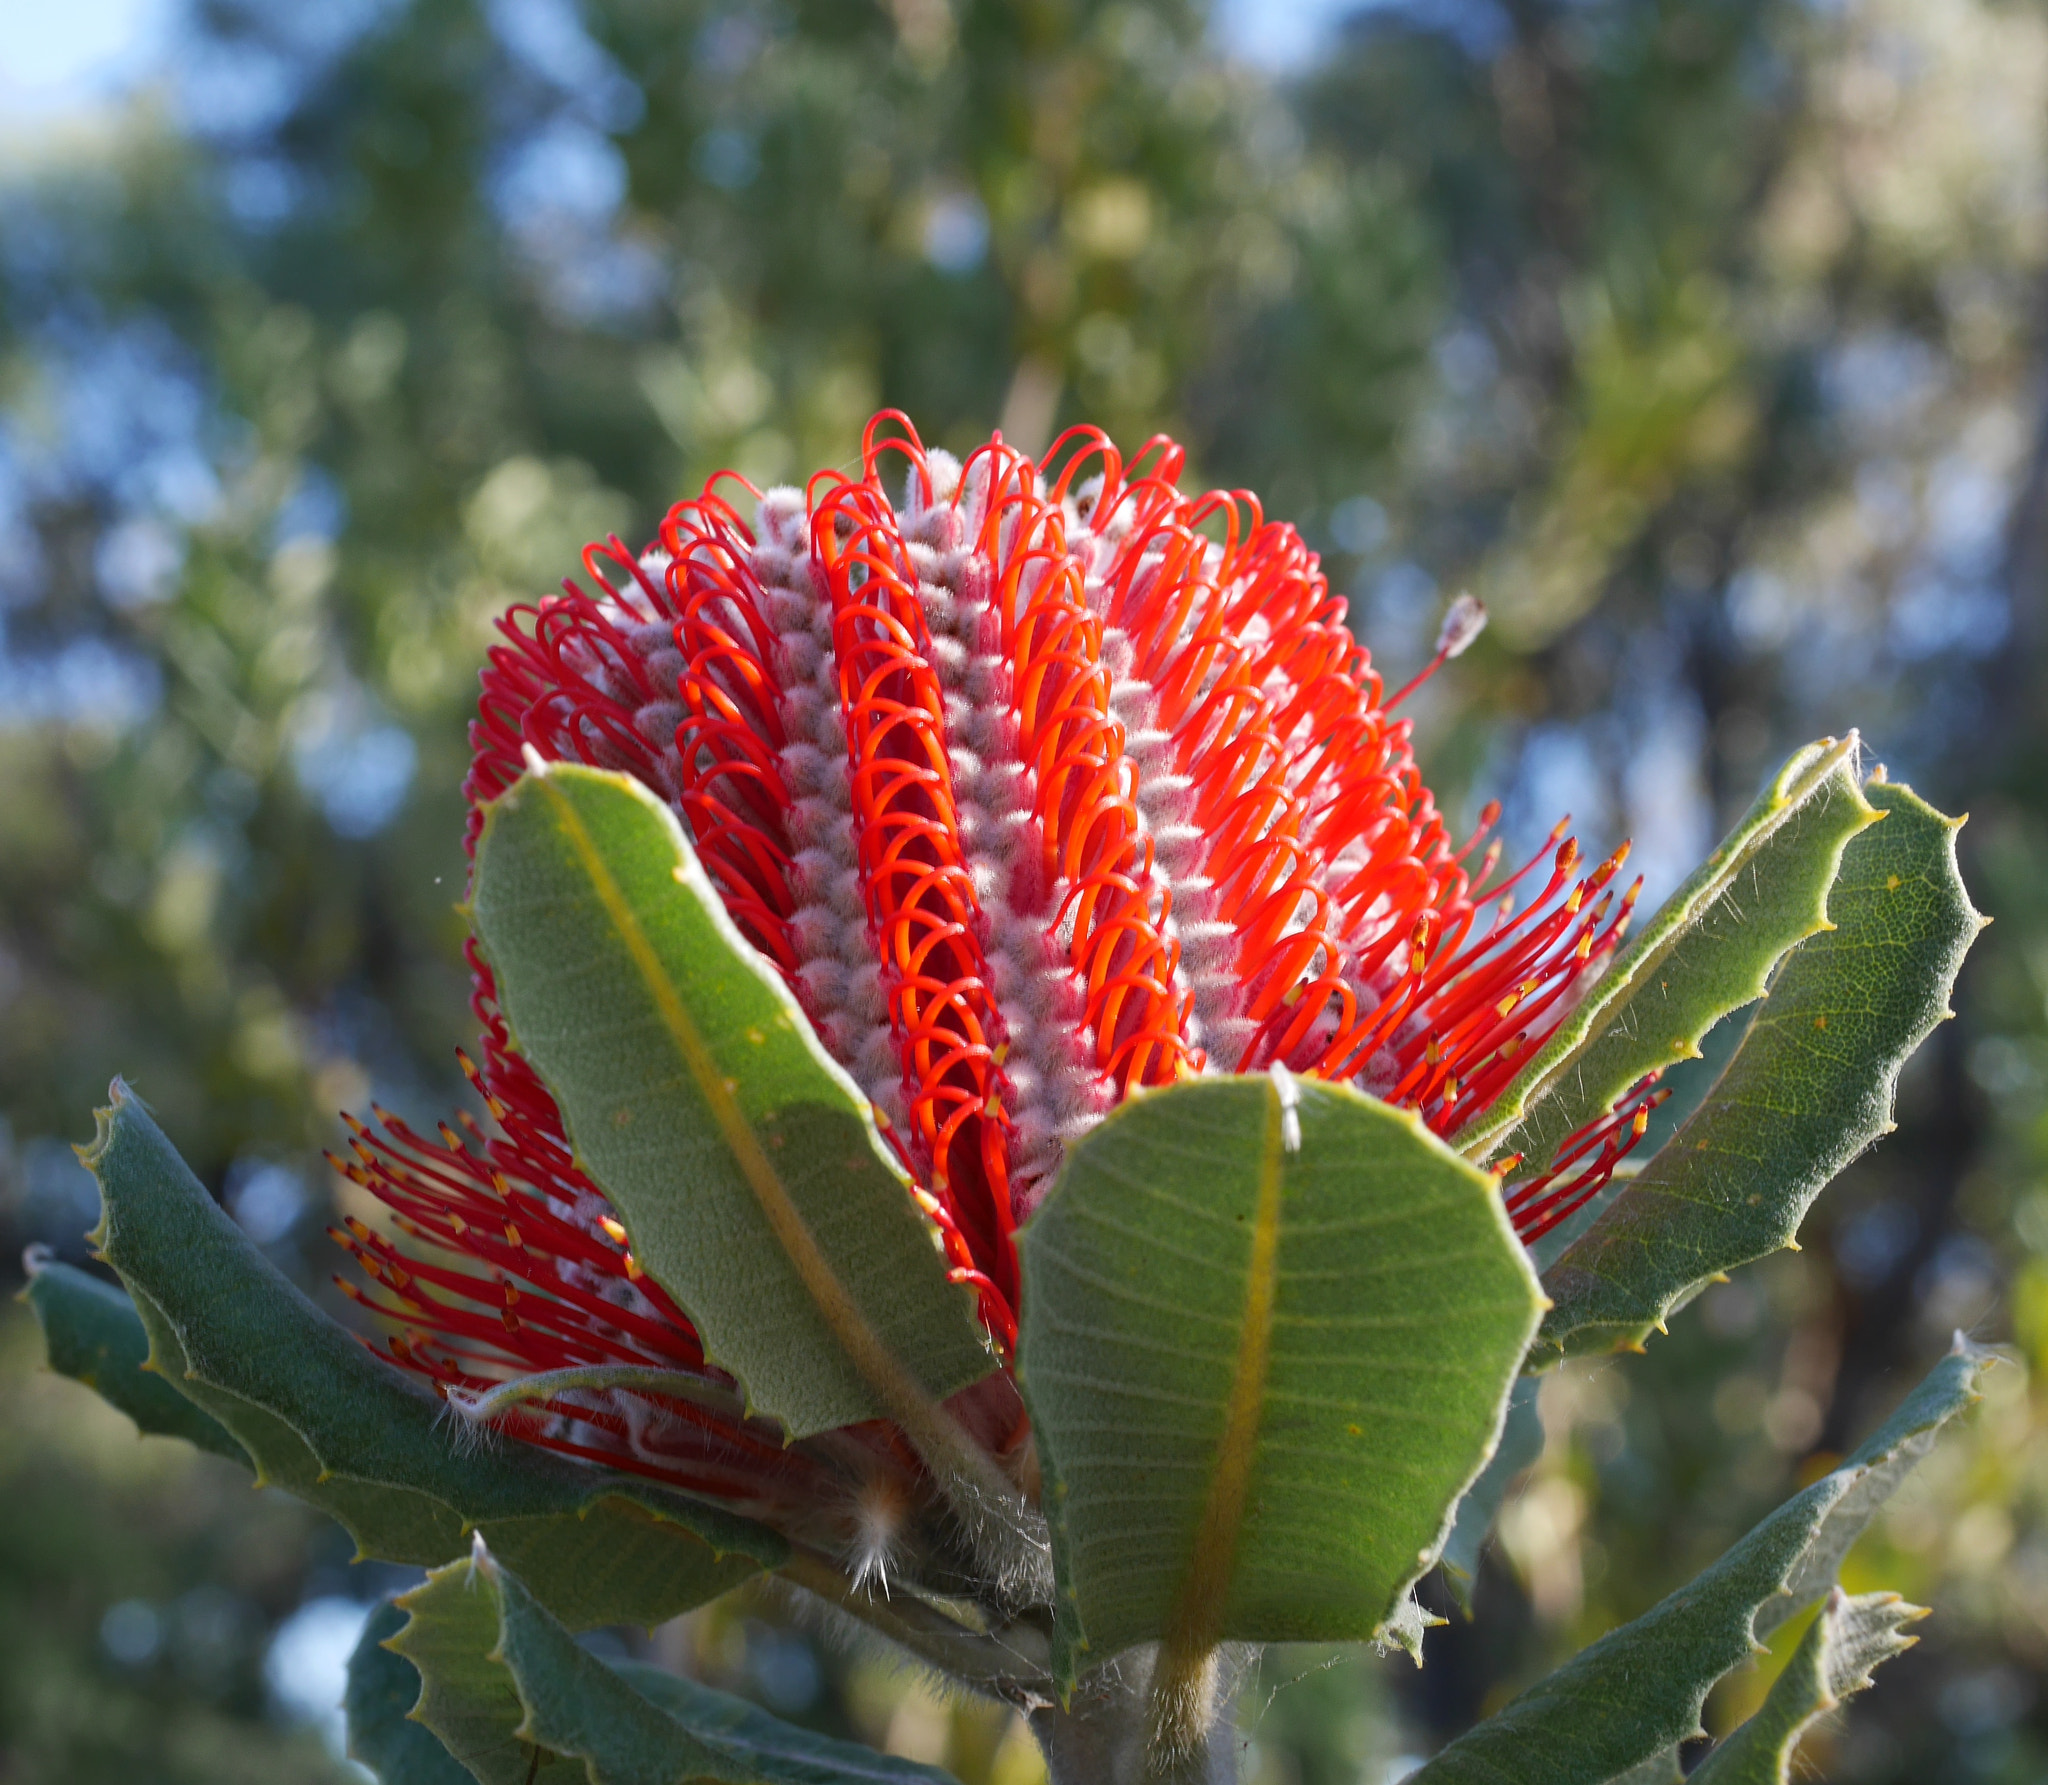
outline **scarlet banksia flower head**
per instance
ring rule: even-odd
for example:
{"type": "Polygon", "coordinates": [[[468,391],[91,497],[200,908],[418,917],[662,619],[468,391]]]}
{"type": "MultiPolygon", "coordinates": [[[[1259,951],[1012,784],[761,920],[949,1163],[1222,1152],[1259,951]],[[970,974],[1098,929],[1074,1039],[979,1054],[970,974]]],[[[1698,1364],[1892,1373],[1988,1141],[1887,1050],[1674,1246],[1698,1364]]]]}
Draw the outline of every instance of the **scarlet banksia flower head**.
{"type": "MultiPolygon", "coordinates": [[[[1191,1075],[1285,1070],[1346,1082],[1417,1113],[1447,1139],[1483,1114],[1617,946],[1636,893],[1616,886],[1621,855],[1584,874],[1562,826],[1539,856],[1503,877],[1490,807],[1473,837],[1454,839],[1416,769],[1409,729],[1300,535],[1242,492],[1181,494],[1182,449],[1155,438],[1129,464],[1100,432],[1072,431],[1039,464],[996,437],[965,460],[923,449],[899,415],[869,425],[859,472],[762,493],[730,474],[672,510],[643,554],[613,539],[585,550],[582,580],[501,620],[472,734],[471,834],[532,753],[628,773],[672,804],[736,925],[781,974],[824,1043],[870,1100],[1000,1351],[1015,1342],[1019,1284],[1012,1235],[1047,1190],[1067,1147],[1126,1096],[1191,1075]]],[[[607,1365],[702,1377],[706,1392],[566,1391],[511,1421],[519,1436],[758,1504],[802,1494],[812,1455],[745,1421],[680,1310],[638,1267],[600,1191],[576,1166],[548,1090],[509,1045],[487,966],[472,954],[482,1056],[470,1069],[497,1125],[429,1140],[389,1117],[361,1130],[348,1172],[394,1208],[419,1245],[405,1252],[360,1223],[345,1236],[376,1288],[358,1293],[403,1324],[394,1355],[466,1396],[512,1375],[607,1365]]],[[[1504,1179],[1516,1230],[1531,1240],[1584,1204],[1643,1128],[1643,1094],[1571,1138],[1541,1175],[1504,1179]]],[[[992,1389],[971,1421],[994,1448],[1021,1442],[1015,1395],[992,1389]]],[[[1463,599],[1447,618],[1436,663],[1469,645],[1484,615],[1463,599]]]]}

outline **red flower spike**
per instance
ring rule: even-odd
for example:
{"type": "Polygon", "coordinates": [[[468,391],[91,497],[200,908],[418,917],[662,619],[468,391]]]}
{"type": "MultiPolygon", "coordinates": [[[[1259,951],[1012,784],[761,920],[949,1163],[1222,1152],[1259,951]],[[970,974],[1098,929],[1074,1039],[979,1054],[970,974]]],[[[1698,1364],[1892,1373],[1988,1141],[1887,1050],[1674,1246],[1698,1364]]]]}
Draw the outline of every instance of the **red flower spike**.
{"type": "MultiPolygon", "coordinates": [[[[740,488],[748,515],[712,485],[671,511],[644,557],[611,539],[585,551],[582,581],[500,620],[473,728],[469,838],[533,751],[631,774],[675,809],[735,922],[781,973],[830,1050],[870,1098],[950,1261],[1004,1352],[1016,1342],[1018,1279],[1012,1239],[1073,1141],[1134,1088],[1271,1066],[1361,1085],[1453,1137],[1497,1097],[1620,943],[1641,884],[1614,896],[1625,849],[1584,877],[1562,823],[1534,858],[1498,882],[1497,806],[1456,845],[1415,765],[1410,726],[1387,697],[1311,552],[1245,492],[1182,496],[1182,450],[1157,437],[1129,464],[1099,431],[1074,429],[1038,464],[996,437],[964,462],[926,448],[893,412],[869,424],[857,476],[820,472],[806,491],[740,488]]],[[[389,1354],[464,1404],[504,1379],[572,1368],[600,1381],[516,1406],[495,1421],[517,1438],[726,1498],[792,1529],[879,1472],[915,1485],[916,1461],[886,1425],[788,1447],[752,1422],[683,1314],[629,1253],[626,1230],[575,1162],[547,1087],[511,1048],[488,967],[470,950],[480,1054],[461,1061],[492,1117],[424,1135],[379,1109],[336,1168],[390,1208],[405,1246],[356,1219],[333,1231],[367,1281],[347,1291],[395,1325],[389,1354]]],[[[1600,1191],[1666,1094],[1647,1079],[1531,1176],[1502,1161],[1505,1206],[1525,1241],[1551,1231],[1600,1191]]],[[[998,1376],[958,1399],[955,1410],[999,1455],[1017,1454],[1028,1435],[1014,1388],[998,1376]]],[[[1471,644],[1484,610],[1457,603],[1425,676],[1471,644]]]]}

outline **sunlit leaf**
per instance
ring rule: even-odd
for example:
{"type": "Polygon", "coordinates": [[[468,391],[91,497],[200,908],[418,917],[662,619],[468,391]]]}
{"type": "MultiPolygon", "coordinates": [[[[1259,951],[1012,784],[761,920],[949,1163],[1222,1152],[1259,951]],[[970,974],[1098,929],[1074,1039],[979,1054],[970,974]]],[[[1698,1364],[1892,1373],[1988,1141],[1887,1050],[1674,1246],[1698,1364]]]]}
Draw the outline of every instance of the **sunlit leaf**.
{"type": "Polygon", "coordinates": [[[1865,791],[1885,819],[1851,839],[1828,901],[1833,928],[1807,940],[1784,961],[1739,1047],[1702,1103],[1643,1170],[1544,1274],[1544,1284],[1555,1305],[1544,1321],[1537,1357],[1635,1344],[1714,1277],[1780,1248],[1793,1238],[1812,1200],[1856,1155],[1890,1129],[1894,1088],[1905,1061],[1948,1011],[1947,1001],[1962,960],[1984,921],[1971,905],[1954,857],[1957,822],[1937,813],[1906,788],[1875,781],[1865,791]]]}
{"type": "Polygon", "coordinates": [[[994,1368],[970,1292],[949,1282],[937,1238],[876,1131],[868,1102],[827,1053],[771,965],[739,935],[671,811],[630,777],[560,764],[529,773],[490,807],[476,859],[475,918],[515,1040],[554,1093],[579,1159],[620,1213],[639,1263],[688,1311],[713,1359],[742,1382],[751,1412],[775,1418],[797,1437],[887,1414],[914,1430],[912,1403],[945,1397],[994,1368]]]}
{"type": "Polygon", "coordinates": [[[1454,1503],[1490,1454],[1540,1301],[1493,1182],[1427,1133],[1416,1119],[1346,1087],[1243,1076],[1192,1081],[1137,1097],[1082,1139],[1023,1236],[1024,1320],[1018,1359],[1046,1477],[1066,1664],[1158,1637],[1186,1656],[1225,1640],[1341,1640],[1374,1635],[1439,1551],[1454,1503]]]}

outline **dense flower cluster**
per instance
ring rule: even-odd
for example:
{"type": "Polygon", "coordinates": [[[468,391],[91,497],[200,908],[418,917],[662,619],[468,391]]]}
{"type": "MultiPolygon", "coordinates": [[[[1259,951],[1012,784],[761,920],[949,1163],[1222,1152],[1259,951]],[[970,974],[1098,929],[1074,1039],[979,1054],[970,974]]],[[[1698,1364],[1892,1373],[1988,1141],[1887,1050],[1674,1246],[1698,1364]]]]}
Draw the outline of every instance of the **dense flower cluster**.
{"type": "MultiPolygon", "coordinates": [[[[1620,853],[1584,877],[1561,825],[1540,857],[1501,879],[1490,809],[1473,838],[1454,842],[1414,764],[1409,733],[1304,542],[1245,493],[1180,494],[1181,449],[1156,438],[1128,464],[1099,432],[1076,429],[1038,463],[996,438],[961,464],[888,415],[869,427],[859,472],[763,493],[730,476],[673,509],[644,555],[611,540],[584,553],[587,582],[504,617],[472,734],[471,837],[531,751],[630,773],[673,804],[735,921],[784,977],[829,1050],[869,1097],[1000,1350],[1015,1342],[1018,1287],[1013,1239],[1074,1139],[1132,1091],[1200,1073],[1288,1070],[1348,1082],[1416,1111],[1447,1138],[1485,1111],[1616,946],[1637,892],[1616,887],[1620,853]],[[720,491],[745,489],[751,517],[720,491]]],[[[582,1365],[644,1365],[701,1379],[704,1388],[562,1393],[510,1422],[520,1436],[739,1500],[803,1499],[815,1455],[747,1424],[681,1310],[638,1267],[599,1189],[576,1168],[549,1092],[509,1045],[487,966],[473,954],[481,1059],[467,1065],[496,1126],[442,1127],[439,1145],[382,1112],[341,1168],[397,1211],[409,1248],[355,1221],[344,1238],[378,1289],[363,1296],[398,1323],[397,1360],[466,1395],[507,1377],[582,1365]]],[[[1541,1235],[1599,1189],[1644,1123],[1647,1086],[1530,1177],[1497,1163],[1518,1232],[1541,1235]]],[[[1021,1443],[1022,1418],[1007,1385],[980,1394],[975,1424],[998,1451],[1021,1443]]],[[[1459,608],[1437,661],[1469,643],[1477,615],[1459,608]]]]}

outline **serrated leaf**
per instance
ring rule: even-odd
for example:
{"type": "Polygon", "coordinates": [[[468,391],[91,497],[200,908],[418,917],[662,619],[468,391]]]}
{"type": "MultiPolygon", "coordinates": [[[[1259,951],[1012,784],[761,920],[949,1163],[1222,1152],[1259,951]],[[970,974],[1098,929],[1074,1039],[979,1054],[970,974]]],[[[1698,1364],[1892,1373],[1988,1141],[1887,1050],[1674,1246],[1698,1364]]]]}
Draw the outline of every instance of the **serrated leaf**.
{"type": "Polygon", "coordinates": [[[1343,1086],[1260,1077],[1193,1080],[1133,1098],[1080,1141],[1020,1241],[1024,1289],[1018,1366],[1040,1448],[1057,1573],[1062,1669],[1155,1637],[1186,1654],[1222,1639],[1331,1641],[1366,1637],[1390,1617],[1444,1540],[1450,1509],[1492,1451],[1519,1359],[1540,1307],[1533,1277],[1491,1180],[1428,1134],[1414,1118],[1343,1086]]]}
{"type": "Polygon", "coordinates": [[[384,1645],[405,1625],[406,1615],[388,1600],[373,1611],[348,1663],[344,1696],[348,1757],[371,1769],[381,1785],[471,1785],[473,1774],[455,1760],[434,1733],[410,1715],[420,1695],[421,1676],[411,1663],[384,1645]]]}
{"type": "Polygon", "coordinates": [[[1996,1358],[1958,1338],[1957,1347],[1929,1374],[1878,1432],[1838,1468],[1785,1503],[1707,1570],[1634,1622],[1611,1633],[1547,1676],[1500,1713],[1461,1736],[1412,1777],[1412,1785],[1598,1785],[1659,1774],[1665,1754],[1696,1734],[1706,1694],[1720,1677],[1750,1657],[1763,1637],[1831,1587],[1842,1558],[1879,1507],[1932,1444],[1944,1422],[1977,1400],[1976,1380],[1996,1358]]]}
{"type": "Polygon", "coordinates": [[[1828,903],[1834,929],[1806,941],[1784,961],[1741,1044],[1707,1097],[1664,1147],[1544,1275],[1553,1303],[1532,1358],[1538,1364],[1565,1354],[1636,1344],[1709,1280],[1786,1245],[1815,1197],[1856,1155],[1888,1129],[1897,1076],[1910,1054],[1944,1016],[1956,974],[1983,921],[1970,904],[1954,855],[1957,826],[1903,787],[1877,782],[1865,791],[1885,819],[1849,842],[1828,903]]]}
{"type": "Polygon", "coordinates": [[[1813,1721],[1871,1683],[1873,1668],[1912,1645],[1916,1639],[1903,1633],[1903,1626],[1927,1614],[1892,1592],[1849,1597],[1838,1587],[1833,1591],[1756,1713],[1721,1743],[1691,1775],[1697,1785],[1791,1785],[1793,1760],[1800,1738],[1813,1721]]]}
{"type": "Polygon", "coordinates": [[[646,1666],[606,1663],[580,1647],[512,1572],[483,1552],[469,1562],[447,1565],[398,1601],[410,1619],[390,1645],[416,1669],[423,1686],[416,1715],[481,1785],[681,1785],[707,1779],[727,1785],[953,1785],[948,1774],[784,1722],[742,1700],[646,1666]]]}
{"type": "Polygon", "coordinates": [[[227,1429],[146,1366],[150,1339],[127,1294],[75,1267],[53,1260],[36,1266],[22,1295],[39,1320],[49,1368],[94,1389],[105,1401],[129,1416],[143,1433],[176,1437],[247,1466],[249,1455],[227,1429]]]}
{"type": "Polygon", "coordinates": [[[460,1443],[437,1404],[331,1320],[280,1273],[213,1202],[133,1095],[117,1083],[94,1145],[81,1154],[100,1182],[104,1214],[93,1240],[125,1283],[148,1339],[150,1369],[233,1436],[264,1482],[279,1485],[340,1520],[369,1557],[428,1566],[464,1552],[479,1525],[521,1563],[560,1615],[579,1628],[614,1622],[657,1623],[788,1557],[787,1542],[763,1526],[651,1484],[581,1466],[525,1446],[460,1443]]]}
{"type": "Polygon", "coordinates": [[[497,1576],[470,1559],[431,1571],[426,1583],[395,1601],[405,1621],[385,1643],[414,1672],[420,1686],[411,1714],[482,1785],[587,1785],[582,1763],[544,1747],[525,1732],[527,1713],[512,1674],[498,1656],[501,1622],[497,1576]]]}
{"type": "Polygon", "coordinates": [[[1698,1056],[1700,1040],[1719,1019],[1763,996],[1771,971],[1791,948],[1828,927],[1827,898],[1847,841],[1878,818],[1858,788],[1856,738],[1811,744],[1795,754],[1719,847],[1658,910],[1493,1104],[1451,1140],[1475,1159],[1519,1150],[1529,1172],[1546,1168],[1568,1135],[1605,1114],[1646,1074],[1698,1056]]]}
{"type": "Polygon", "coordinates": [[[488,809],[476,857],[473,915],[516,1041],[553,1092],[580,1160],[619,1211],[639,1261],[689,1313],[712,1356],[744,1385],[750,1411],[776,1419],[795,1437],[886,1415],[902,1419],[904,1394],[942,1400],[994,1368],[970,1292],[949,1282],[935,1235],[875,1129],[870,1105],[818,1040],[776,971],[738,934],[672,811],[629,777],[551,764],[527,774],[488,809]]]}
{"type": "Polygon", "coordinates": [[[1493,1527],[1507,1490],[1518,1475],[1536,1461],[1544,1449],[1545,1436],[1538,1405],[1539,1382],[1525,1375],[1512,1392],[1500,1440],[1482,1472],[1458,1502],[1450,1535],[1443,1546],[1441,1559],[1445,1583],[1467,1617],[1471,1612],[1471,1592],[1478,1568],[1480,1552],[1493,1527]]]}

